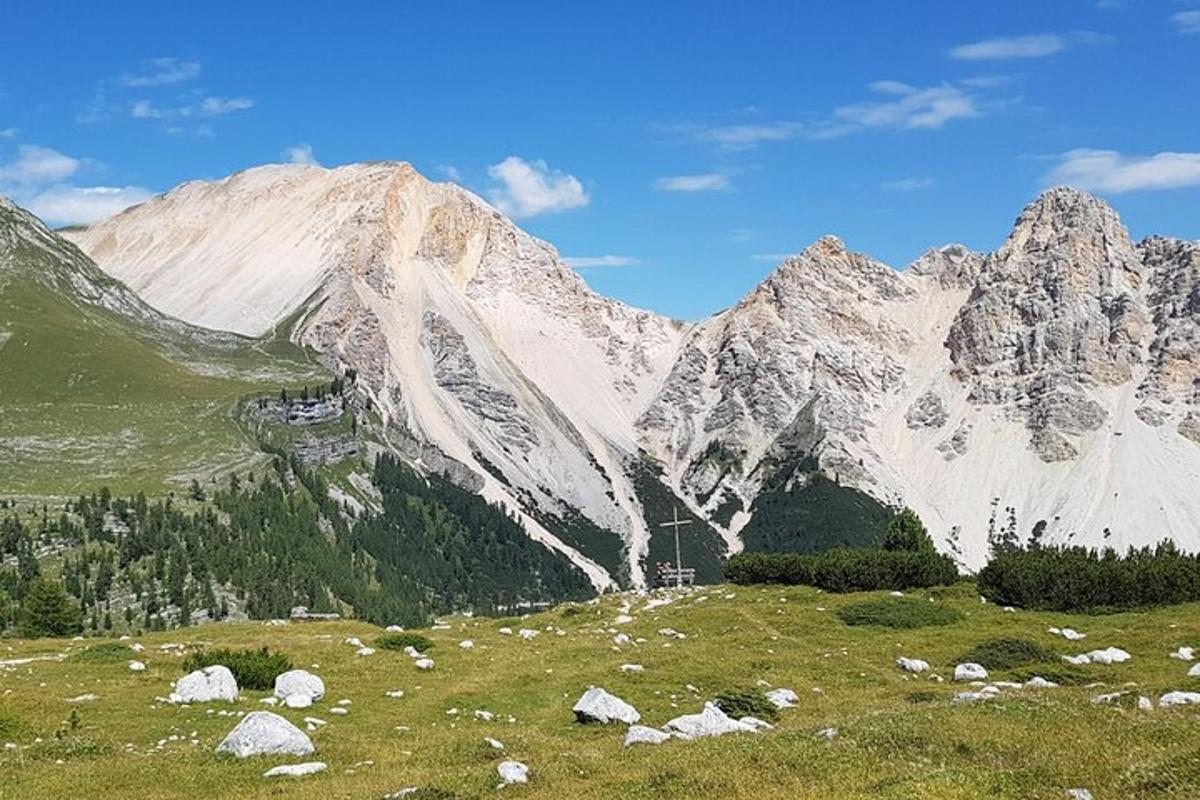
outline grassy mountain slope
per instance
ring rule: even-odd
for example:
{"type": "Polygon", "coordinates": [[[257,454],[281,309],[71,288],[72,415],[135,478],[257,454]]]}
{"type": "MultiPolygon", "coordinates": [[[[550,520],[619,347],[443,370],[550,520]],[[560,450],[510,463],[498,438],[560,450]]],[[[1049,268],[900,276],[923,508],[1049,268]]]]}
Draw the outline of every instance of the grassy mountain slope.
{"type": "MultiPolygon", "coordinates": [[[[971,584],[931,593],[935,605],[959,610],[965,619],[951,625],[900,631],[847,626],[835,615],[839,608],[883,594],[838,596],[792,587],[708,587],[647,611],[644,596],[614,595],[591,605],[569,605],[524,620],[451,617],[448,628],[421,632],[433,640],[434,671],[421,673],[403,653],[384,651],[360,658],[344,638],[355,635],[368,644],[383,631],[357,623],[223,625],[141,637],[146,673],[130,673],[123,653],[106,662],[76,660],[88,642],[10,640],[0,658],[53,658],[0,669],[0,741],[18,745],[0,752],[0,799],[76,797],[84,779],[114,795],[143,798],[377,798],[410,786],[444,790],[421,797],[496,797],[496,764],[506,756],[530,766],[530,786],[503,791],[521,798],[677,798],[681,797],[922,800],[1061,800],[1069,788],[1089,788],[1095,797],[1183,798],[1200,796],[1195,746],[1198,708],[1138,710],[1091,703],[1091,697],[1138,681],[1133,697],[1200,687],[1200,679],[1186,677],[1188,665],[1166,655],[1176,645],[1200,641],[1200,605],[1099,617],[1015,612],[981,604],[971,584]],[[158,646],[191,638],[219,647],[269,645],[323,676],[329,696],[310,710],[278,712],[304,728],[304,716],[329,722],[311,734],[318,751],[309,758],[218,758],[212,750],[238,720],[221,714],[261,709],[262,692],[249,692],[235,705],[181,708],[155,702],[181,674],[181,657],[158,646]],[[775,732],[623,748],[624,727],[575,724],[569,707],[589,685],[601,685],[639,708],[645,724],[657,727],[678,714],[698,711],[704,699],[731,688],[755,691],[759,679],[797,691],[799,707],[781,713],[775,732]],[[953,695],[967,687],[906,675],[893,666],[897,656],[923,658],[945,677],[959,658],[987,639],[1024,637],[1060,655],[1116,645],[1134,655],[1127,664],[1068,668],[1060,662],[1030,667],[1036,671],[1056,670],[1105,685],[1005,691],[990,703],[954,704],[953,695]],[[324,760],[327,772],[303,779],[263,779],[262,773],[277,764],[324,760]],[[1048,625],[1076,627],[1089,637],[1073,644],[1045,632],[1048,625]],[[498,633],[502,625],[543,630],[532,642],[498,633]],[[613,627],[646,643],[613,647],[613,627]],[[643,674],[624,674],[617,668],[626,661],[644,664],[643,674]],[[687,639],[667,639],[656,632],[666,626],[686,633],[687,639]],[[342,698],[353,701],[344,717],[328,713],[342,698]],[[476,708],[497,714],[493,722],[475,719],[476,708]],[[73,705],[63,701],[87,693],[99,698],[73,705]],[[483,742],[487,735],[504,743],[503,754],[483,742]],[[629,610],[635,621],[614,626],[616,616],[629,610]],[[830,726],[838,730],[831,740],[817,734],[830,726]],[[397,688],[407,692],[400,700],[384,696],[397,688]],[[469,651],[457,647],[467,637],[476,643],[469,651]],[[77,727],[64,722],[75,711],[77,727]]],[[[996,669],[992,679],[1021,678],[1021,670],[996,669]]]]}
{"type": "Polygon", "coordinates": [[[256,447],[238,428],[234,416],[237,397],[328,376],[300,350],[286,343],[258,341],[194,328],[156,313],[32,216],[0,199],[0,402],[0,449],[14,455],[0,461],[0,485],[7,494],[68,495],[106,484],[116,491],[157,491],[176,487],[194,478],[261,459],[256,447]]]}

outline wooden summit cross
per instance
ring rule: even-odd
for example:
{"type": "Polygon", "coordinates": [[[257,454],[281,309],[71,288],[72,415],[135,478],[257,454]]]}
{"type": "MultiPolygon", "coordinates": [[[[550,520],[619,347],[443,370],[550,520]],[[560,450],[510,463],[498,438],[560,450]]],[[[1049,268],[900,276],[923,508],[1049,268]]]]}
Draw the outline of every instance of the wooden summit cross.
{"type": "Polygon", "coordinates": [[[676,560],[675,567],[676,584],[677,588],[682,587],[683,583],[683,569],[681,561],[681,555],[679,533],[680,526],[691,524],[691,520],[680,520],[678,517],[678,510],[677,506],[673,506],[673,520],[670,522],[660,523],[659,527],[665,528],[669,527],[674,529],[674,540],[676,560]]]}

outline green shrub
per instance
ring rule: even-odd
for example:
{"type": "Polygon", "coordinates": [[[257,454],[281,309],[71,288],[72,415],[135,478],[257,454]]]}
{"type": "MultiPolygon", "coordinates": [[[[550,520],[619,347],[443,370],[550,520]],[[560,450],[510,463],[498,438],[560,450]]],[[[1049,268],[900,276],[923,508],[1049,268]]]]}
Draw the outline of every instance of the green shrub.
{"type": "Polygon", "coordinates": [[[433,643],[427,638],[419,634],[405,632],[384,635],[377,638],[374,643],[379,649],[401,651],[410,646],[423,653],[433,647],[433,643]]]}
{"type": "Polygon", "coordinates": [[[208,651],[198,650],[188,655],[183,662],[184,671],[189,672],[215,665],[222,665],[231,670],[240,689],[265,690],[273,689],[276,676],[293,669],[293,663],[289,657],[280,653],[271,653],[266,646],[256,650],[252,649],[240,650],[220,649],[208,651]]]}
{"type": "Polygon", "coordinates": [[[851,592],[887,589],[900,590],[950,584],[958,580],[957,568],[952,560],[931,550],[834,549],[814,554],[786,554],[742,553],[729,558],[726,568],[727,577],[732,583],[747,584],[765,583],[814,586],[832,592],[851,592]]]}
{"type": "Polygon", "coordinates": [[[997,603],[1032,609],[1065,612],[1100,612],[1152,607],[1200,600],[1200,554],[1185,554],[1169,541],[1152,548],[1131,549],[1123,556],[1110,549],[1100,551],[1077,547],[1032,547],[1028,549],[1008,548],[994,557],[978,574],[978,585],[982,593],[997,603]]]}
{"type": "Polygon", "coordinates": [[[129,659],[134,651],[127,645],[120,642],[110,641],[89,646],[71,656],[71,661],[84,662],[113,662],[129,659]]]}
{"type": "Polygon", "coordinates": [[[919,691],[911,692],[906,695],[906,700],[911,704],[923,704],[933,702],[938,699],[938,693],[927,690],[921,690],[919,691]]]}
{"type": "Polygon", "coordinates": [[[854,604],[838,610],[837,615],[846,624],[852,626],[875,626],[899,629],[906,629],[953,624],[963,619],[963,615],[955,609],[942,607],[930,602],[890,597],[882,599],[854,604]]]}
{"type": "Polygon", "coordinates": [[[761,691],[753,690],[731,689],[717,694],[714,699],[715,704],[730,717],[737,718],[749,716],[768,721],[774,721],[778,716],[778,710],[765,696],[761,691]]]}
{"type": "Polygon", "coordinates": [[[1038,663],[1047,663],[1060,664],[1061,660],[1058,654],[1027,639],[994,639],[979,644],[959,658],[957,663],[977,663],[988,669],[1010,669],[1038,663]]]}
{"type": "Polygon", "coordinates": [[[0,711],[0,737],[11,737],[15,735],[24,728],[22,721],[14,715],[0,711]]]}

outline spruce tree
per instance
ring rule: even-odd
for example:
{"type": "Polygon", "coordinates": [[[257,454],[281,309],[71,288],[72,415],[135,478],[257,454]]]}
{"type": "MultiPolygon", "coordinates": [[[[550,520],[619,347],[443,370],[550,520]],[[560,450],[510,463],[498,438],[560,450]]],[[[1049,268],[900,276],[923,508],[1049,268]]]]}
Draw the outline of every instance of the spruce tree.
{"type": "Polygon", "coordinates": [[[23,635],[31,638],[45,636],[63,637],[77,635],[83,631],[82,615],[78,606],[66,592],[60,582],[43,577],[32,582],[22,600],[21,626],[23,635]]]}

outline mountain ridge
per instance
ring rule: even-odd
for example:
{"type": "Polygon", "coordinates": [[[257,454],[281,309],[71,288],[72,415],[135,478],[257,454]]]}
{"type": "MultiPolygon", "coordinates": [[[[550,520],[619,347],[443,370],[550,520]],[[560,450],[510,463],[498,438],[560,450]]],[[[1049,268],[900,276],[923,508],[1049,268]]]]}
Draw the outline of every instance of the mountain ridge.
{"type": "Polygon", "coordinates": [[[945,244],[898,271],[827,236],[786,260],[734,306],[698,322],[682,323],[599,296],[546,244],[521,231],[486,202],[457,186],[426,181],[408,164],[389,162],[334,168],[276,166],[252,169],[218,182],[189,184],[89,228],[67,234],[105,268],[188,322],[218,324],[239,313],[243,332],[260,332],[295,313],[294,339],[359,372],[390,419],[394,447],[417,464],[454,471],[465,484],[518,513],[534,535],[559,540],[540,520],[580,515],[624,548],[623,564],[600,563],[579,551],[594,580],[625,570],[640,584],[654,528],[631,475],[640,458],[659,463],[667,490],[736,551],[742,526],[764,510],[755,501],[784,466],[786,498],[805,485],[812,470],[793,472],[799,462],[888,506],[911,505],[926,519],[940,545],[969,566],[982,563],[989,538],[1006,525],[1024,536],[1040,523],[1048,540],[1133,545],[1169,536],[1195,547],[1189,484],[1200,472],[1200,416],[1189,412],[1198,328],[1188,297],[1197,285],[1196,244],[1180,240],[1130,240],[1114,211],[1095,198],[1064,186],[1049,190],[1023,210],[1006,242],[991,255],[945,244]],[[218,301],[222,292],[266,296],[252,313],[218,301]],[[1160,476],[1172,490],[1145,485],[1144,475],[1160,476]],[[170,280],[170,270],[189,275],[190,289],[170,280]],[[1122,464],[1104,454],[1132,450],[1122,464]]]}

